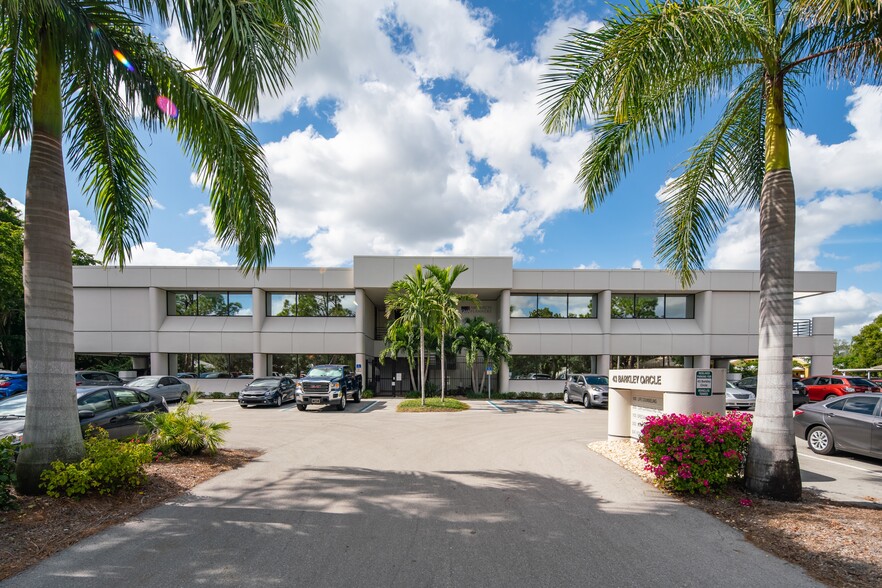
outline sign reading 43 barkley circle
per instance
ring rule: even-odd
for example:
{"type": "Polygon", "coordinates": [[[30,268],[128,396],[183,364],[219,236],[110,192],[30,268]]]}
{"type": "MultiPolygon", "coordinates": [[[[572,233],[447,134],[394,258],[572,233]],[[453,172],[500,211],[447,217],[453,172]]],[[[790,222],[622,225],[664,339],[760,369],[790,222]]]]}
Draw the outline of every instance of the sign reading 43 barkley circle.
{"type": "Polygon", "coordinates": [[[613,385],[617,384],[623,387],[627,387],[627,385],[639,385],[642,389],[662,387],[662,375],[657,373],[652,374],[642,373],[644,374],[634,373],[614,373],[611,377],[611,382],[613,385]]]}

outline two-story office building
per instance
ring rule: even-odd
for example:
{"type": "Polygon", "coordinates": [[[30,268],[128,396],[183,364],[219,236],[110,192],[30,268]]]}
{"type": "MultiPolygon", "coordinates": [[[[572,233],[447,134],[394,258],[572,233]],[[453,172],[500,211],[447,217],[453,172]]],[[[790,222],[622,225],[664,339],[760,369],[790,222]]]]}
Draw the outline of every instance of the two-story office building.
{"type": "MultiPolygon", "coordinates": [[[[388,322],[384,299],[392,283],[413,271],[415,263],[445,266],[461,263],[470,268],[456,280],[454,291],[478,295],[481,304],[462,305],[462,318],[484,317],[510,339],[512,359],[493,376],[494,391],[559,391],[560,384],[541,380],[565,378],[568,372],[605,372],[614,367],[725,367],[730,359],[756,357],[758,350],[759,273],[754,271],[710,271],[700,274],[690,289],[681,289],[673,275],[657,270],[514,270],[511,257],[398,257],[356,256],[349,268],[270,268],[256,277],[229,267],[182,267],[74,268],[75,344],[77,354],[132,356],[134,366],[140,373],[206,375],[217,378],[301,372],[311,365],[325,362],[350,363],[362,374],[365,386],[385,395],[412,389],[407,361],[403,357],[380,362],[388,322]]],[[[812,372],[828,373],[832,370],[833,319],[828,317],[798,317],[794,326],[794,356],[811,358],[812,372]]],[[[834,272],[798,272],[795,276],[796,297],[835,292],[836,276],[834,272]]],[[[447,356],[448,387],[453,390],[471,387],[470,371],[461,357],[447,356]]],[[[430,355],[430,382],[440,383],[440,357],[430,355]]],[[[472,367],[483,375],[483,363],[472,367]]]]}

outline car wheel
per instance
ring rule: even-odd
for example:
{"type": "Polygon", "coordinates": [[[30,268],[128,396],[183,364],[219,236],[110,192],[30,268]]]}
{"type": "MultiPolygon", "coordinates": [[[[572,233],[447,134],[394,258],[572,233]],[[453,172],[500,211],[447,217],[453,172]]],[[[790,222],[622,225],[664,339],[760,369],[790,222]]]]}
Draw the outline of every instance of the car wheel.
{"type": "Polygon", "coordinates": [[[361,401],[360,390],[357,391],[353,393],[353,402],[356,403],[360,403],[361,401]]]}
{"type": "Polygon", "coordinates": [[[824,455],[828,455],[834,452],[834,444],[832,434],[826,427],[819,426],[814,428],[809,432],[808,439],[809,448],[816,453],[824,455]]]}
{"type": "Polygon", "coordinates": [[[583,404],[586,409],[587,409],[591,408],[591,404],[590,397],[589,395],[585,395],[583,399],[583,404]]]}
{"type": "Polygon", "coordinates": [[[179,401],[182,402],[186,401],[187,397],[189,393],[187,391],[183,391],[180,396],[179,401]]]}
{"type": "Polygon", "coordinates": [[[341,394],[340,402],[337,406],[337,411],[341,411],[345,410],[346,404],[346,397],[345,392],[341,394]]]}
{"type": "Polygon", "coordinates": [[[300,411],[306,411],[307,407],[305,404],[297,404],[297,409],[300,411]]]}
{"type": "Polygon", "coordinates": [[[825,398],[825,400],[831,400],[829,399],[837,398],[837,395],[833,394],[828,394],[825,398]]]}
{"type": "Polygon", "coordinates": [[[565,404],[570,404],[571,402],[569,395],[567,390],[564,391],[563,400],[565,404]]]}
{"type": "Polygon", "coordinates": [[[243,409],[247,409],[248,407],[249,406],[243,404],[239,406],[243,409]]]}
{"type": "Polygon", "coordinates": [[[275,403],[277,407],[281,407],[283,403],[282,395],[280,392],[276,399],[276,403],[275,403]]]}

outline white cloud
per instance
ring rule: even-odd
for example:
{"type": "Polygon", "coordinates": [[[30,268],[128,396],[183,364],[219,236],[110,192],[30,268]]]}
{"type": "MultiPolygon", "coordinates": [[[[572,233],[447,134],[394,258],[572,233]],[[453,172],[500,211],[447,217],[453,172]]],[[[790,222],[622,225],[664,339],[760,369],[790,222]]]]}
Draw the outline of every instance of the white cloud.
{"type": "Polygon", "coordinates": [[[850,338],[857,334],[861,327],[875,319],[882,311],[882,292],[867,292],[855,287],[850,287],[833,293],[796,300],[794,308],[794,313],[797,318],[808,318],[826,316],[831,316],[835,318],[834,328],[835,338],[850,338]]]}
{"type": "Polygon", "coordinates": [[[600,269],[600,265],[593,261],[591,263],[587,265],[583,264],[577,265],[574,269],[580,270],[584,270],[589,269],[589,270],[600,269]]]}
{"type": "MultiPolygon", "coordinates": [[[[542,130],[537,87],[544,66],[538,57],[519,57],[512,49],[498,47],[488,28],[491,15],[451,0],[363,1],[327,0],[323,11],[336,17],[323,22],[321,49],[298,68],[293,91],[261,102],[261,118],[269,119],[329,100],[334,105],[330,120],[334,132],[321,134],[315,126],[299,130],[265,146],[279,222],[279,238],[307,241],[307,257],[313,265],[339,265],[349,262],[353,254],[398,254],[509,255],[521,259],[517,244],[527,239],[542,240],[544,223],[563,212],[578,210],[582,204],[574,182],[580,153],[589,140],[586,132],[567,137],[546,136],[542,130]]],[[[569,26],[593,26],[585,17],[551,20],[534,45],[542,58],[569,26]]]]}
{"type": "Polygon", "coordinates": [[[854,267],[854,271],[860,273],[873,272],[879,270],[882,266],[882,262],[872,262],[870,263],[860,264],[854,267]]]}
{"type": "Polygon", "coordinates": [[[639,259],[635,259],[631,265],[631,269],[643,269],[643,265],[641,260],[639,259]]]}
{"type": "Polygon", "coordinates": [[[151,206],[159,210],[165,210],[165,206],[160,202],[153,197],[150,197],[149,200],[151,206]]]}
{"type": "MultiPolygon", "coordinates": [[[[188,251],[184,252],[158,246],[155,242],[145,242],[140,246],[132,249],[132,257],[128,265],[200,266],[225,266],[232,265],[221,257],[222,249],[218,247],[216,241],[212,240],[206,243],[198,243],[188,251]]],[[[96,226],[76,210],[70,210],[71,237],[79,248],[100,258],[99,246],[100,240],[96,226]]]]}

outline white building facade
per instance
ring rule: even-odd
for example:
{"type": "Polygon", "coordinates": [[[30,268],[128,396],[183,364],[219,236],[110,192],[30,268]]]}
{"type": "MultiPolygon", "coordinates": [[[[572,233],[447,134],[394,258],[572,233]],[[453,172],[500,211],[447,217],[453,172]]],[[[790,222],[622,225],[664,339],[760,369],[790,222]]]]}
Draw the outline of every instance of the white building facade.
{"type": "MultiPolygon", "coordinates": [[[[681,289],[673,275],[657,270],[514,270],[511,257],[391,257],[355,256],[350,268],[270,268],[256,277],[228,267],[180,267],[74,268],[75,349],[78,354],[131,356],[139,373],[212,375],[216,377],[299,372],[315,362],[351,363],[362,376],[366,387],[385,395],[412,389],[406,361],[402,358],[380,362],[387,322],[384,299],[393,281],[413,272],[415,264],[446,266],[462,263],[470,269],[456,280],[454,291],[478,295],[481,304],[461,307],[463,318],[484,317],[512,341],[512,360],[493,376],[493,390],[561,392],[560,379],[573,372],[606,373],[614,367],[725,367],[731,359],[756,357],[758,350],[759,273],[754,271],[711,271],[700,273],[691,288],[681,289]]],[[[812,373],[832,372],[833,319],[829,317],[796,317],[794,327],[794,356],[810,358],[812,373]]],[[[796,297],[835,292],[837,276],[832,272],[796,272],[796,297]]],[[[448,389],[470,388],[470,374],[462,359],[448,358],[448,389]]],[[[440,382],[440,357],[431,356],[430,381],[440,382]]]]}

